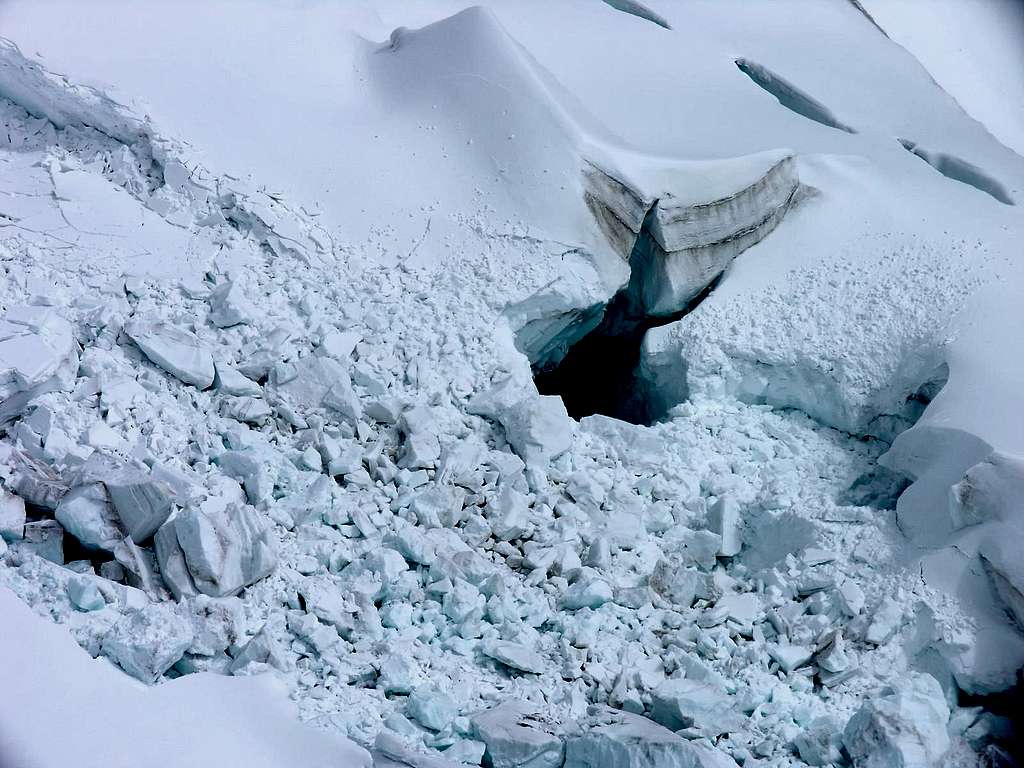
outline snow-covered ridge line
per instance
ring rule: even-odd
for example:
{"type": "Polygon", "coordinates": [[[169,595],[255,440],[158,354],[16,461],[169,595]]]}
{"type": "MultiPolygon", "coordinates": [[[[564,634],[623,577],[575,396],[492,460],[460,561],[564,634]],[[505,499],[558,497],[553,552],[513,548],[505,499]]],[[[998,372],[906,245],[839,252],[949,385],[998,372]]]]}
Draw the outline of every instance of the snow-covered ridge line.
{"type": "Polygon", "coordinates": [[[35,116],[48,120],[59,130],[67,128],[88,128],[126,146],[153,178],[148,196],[128,186],[129,191],[148,207],[178,226],[210,226],[227,223],[252,235],[274,251],[290,250],[308,257],[312,254],[330,254],[334,248],[329,236],[306,216],[291,209],[276,196],[265,192],[245,181],[227,177],[207,177],[195,151],[186,144],[162,135],[147,117],[140,117],[127,107],[97,89],[73,83],[64,76],[47,71],[39,62],[27,58],[13,41],[0,37],[0,95],[35,116]]]}

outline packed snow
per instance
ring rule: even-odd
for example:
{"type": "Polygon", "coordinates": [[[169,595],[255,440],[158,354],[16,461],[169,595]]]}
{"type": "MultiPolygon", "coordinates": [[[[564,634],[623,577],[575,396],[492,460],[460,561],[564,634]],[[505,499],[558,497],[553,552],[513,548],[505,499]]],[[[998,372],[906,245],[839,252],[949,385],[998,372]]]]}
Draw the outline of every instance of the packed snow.
{"type": "Polygon", "coordinates": [[[1012,699],[1024,661],[1024,421],[1020,242],[1024,231],[1024,160],[989,134],[855,2],[639,2],[321,3],[8,1],[0,17],[0,401],[0,651],[6,667],[0,699],[0,766],[291,765],[534,768],[1010,765],[1019,744],[1012,699]],[[573,396],[614,383],[640,424],[597,408],[578,414],[573,396]],[[593,353],[558,394],[535,385],[589,343],[593,353]],[[604,344],[629,338],[632,356],[602,355],[604,344]]]}

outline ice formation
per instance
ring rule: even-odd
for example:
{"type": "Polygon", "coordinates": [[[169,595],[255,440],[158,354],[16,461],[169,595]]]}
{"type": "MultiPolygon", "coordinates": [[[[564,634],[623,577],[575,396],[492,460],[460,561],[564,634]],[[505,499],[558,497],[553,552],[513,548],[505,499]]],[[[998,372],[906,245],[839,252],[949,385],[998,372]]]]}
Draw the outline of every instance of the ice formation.
{"type": "Polygon", "coordinates": [[[995,765],[1015,748],[1013,713],[989,696],[1011,689],[1024,662],[1021,493],[1024,489],[1019,242],[1024,161],[996,143],[851,4],[652,4],[606,2],[274,7],[238,13],[232,2],[124,6],[98,29],[75,2],[56,2],[63,23],[51,26],[45,5],[16,0],[7,8],[0,57],[0,269],[0,610],[4,653],[17,661],[0,709],[0,763],[59,764],[116,765],[123,739],[99,738],[111,721],[132,734],[132,760],[153,765],[229,764],[532,768],[995,765]],[[625,373],[619,395],[650,417],[646,427],[598,413],[570,419],[570,398],[539,392],[533,374],[556,367],[589,342],[595,352],[573,385],[586,390],[625,373]],[[615,371],[601,344],[620,335],[635,343],[636,370],[615,371]],[[159,8],[167,35],[125,33],[159,8]],[[893,136],[913,136],[930,150],[905,151],[893,136]],[[286,690],[305,727],[278,700],[286,690]],[[807,67],[787,50],[799,39],[807,67]]]}

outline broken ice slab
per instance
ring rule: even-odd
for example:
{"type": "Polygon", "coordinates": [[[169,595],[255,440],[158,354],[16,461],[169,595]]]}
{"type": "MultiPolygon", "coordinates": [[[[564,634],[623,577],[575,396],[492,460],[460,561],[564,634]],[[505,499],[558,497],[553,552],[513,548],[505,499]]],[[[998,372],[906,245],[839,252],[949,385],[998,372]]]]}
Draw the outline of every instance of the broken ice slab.
{"type": "Polygon", "coordinates": [[[487,711],[473,716],[471,721],[475,735],[486,745],[485,759],[495,768],[561,768],[564,761],[564,745],[559,733],[559,725],[539,715],[536,707],[524,701],[509,700],[487,711]]]}
{"type": "Polygon", "coordinates": [[[226,328],[241,324],[250,323],[257,315],[257,311],[248,298],[243,288],[236,281],[227,281],[213,289],[208,298],[210,306],[209,319],[212,324],[219,328],[226,328]]]}
{"type": "Polygon", "coordinates": [[[892,766],[910,768],[937,768],[951,745],[947,729],[950,711],[941,687],[932,676],[917,672],[908,672],[905,677],[886,687],[877,695],[866,700],[846,725],[843,734],[843,742],[855,765],[867,768],[888,768],[892,766]]]}
{"type": "Polygon", "coordinates": [[[182,328],[160,321],[148,321],[133,319],[125,328],[125,334],[139,347],[149,360],[183,382],[204,390],[212,385],[215,375],[215,367],[212,354],[193,333],[182,328]]]}
{"type": "Polygon", "coordinates": [[[146,469],[124,466],[120,470],[105,476],[103,481],[118,517],[133,540],[137,543],[144,541],[154,534],[170,515],[174,494],[168,485],[152,477],[150,471],[146,469]]]}
{"type": "Polygon", "coordinates": [[[117,516],[109,500],[107,491],[101,483],[90,483],[72,489],[63,497],[57,506],[55,513],[56,520],[87,549],[112,551],[124,536],[117,524],[117,516]]]}
{"type": "Polygon", "coordinates": [[[507,440],[515,452],[528,464],[545,464],[565,452],[571,445],[574,433],[574,423],[569,417],[562,399],[556,395],[540,396],[531,382],[521,383],[512,377],[473,398],[469,406],[469,412],[497,420],[504,428],[507,440]]]}
{"type": "Polygon", "coordinates": [[[705,743],[687,741],[672,731],[642,716],[599,706],[591,706],[587,717],[578,724],[578,730],[566,739],[564,768],[735,768],[736,762],[725,753],[705,743]]]}
{"type": "Polygon", "coordinates": [[[153,683],[181,658],[192,643],[193,635],[191,624],[179,614],[175,608],[164,604],[153,603],[142,608],[123,615],[103,638],[101,652],[116,663],[127,673],[146,683],[153,683]]]}
{"type": "Polygon", "coordinates": [[[60,388],[73,380],[77,361],[77,349],[71,325],[47,307],[13,306],[0,319],[0,427],[8,424],[17,418],[28,403],[35,397],[45,392],[60,388]]]}
{"type": "Polygon", "coordinates": [[[63,539],[64,529],[54,520],[40,520],[26,523],[24,527],[24,537],[19,543],[19,548],[33,553],[44,559],[60,565],[64,565],[63,539]]]}
{"type": "Polygon", "coordinates": [[[209,505],[205,507],[191,506],[180,512],[166,522],[155,540],[157,557],[161,567],[174,575],[169,585],[178,597],[196,590],[212,597],[221,597],[235,594],[245,587],[269,575],[277,565],[276,552],[269,529],[264,525],[255,509],[247,505],[229,504],[223,507],[209,505]],[[183,563],[188,574],[181,572],[183,563]]]}
{"type": "Polygon", "coordinates": [[[440,731],[447,727],[458,714],[458,705],[449,695],[431,686],[424,686],[413,691],[407,702],[408,715],[425,727],[435,731],[440,731]]]}
{"type": "Polygon", "coordinates": [[[26,513],[24,499],[0,487],[0,537],[8,541],[20,540],[23,536],[23,530],[26,520],[26,513]]]}
{"type": "Polygon", "coordinates": [[[663,681],[654,692],[652,699],[652,718],[662,725],[673,730],[695,727],[708,736],[714,737],[724,733],[740,730],[743,726],[745,718],[734,710],[733,700],[725,691],[715,684],[684,678],[675,678],[663,681]]]}
{"type": "Polygon", "coordinates": [[[508,641],[495,640],[481,644],[481,650],[485,655],[512,669],[523,672],[538,674],[542,673],[545,668],[544,660],[537,652],[521,644],[508,641]]]}

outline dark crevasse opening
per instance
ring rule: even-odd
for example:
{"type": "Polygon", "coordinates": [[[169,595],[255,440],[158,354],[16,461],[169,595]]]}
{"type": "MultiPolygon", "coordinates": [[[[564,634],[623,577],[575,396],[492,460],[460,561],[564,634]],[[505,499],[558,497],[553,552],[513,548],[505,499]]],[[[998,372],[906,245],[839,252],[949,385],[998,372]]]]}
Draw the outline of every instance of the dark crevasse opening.
{"type": "Polygon", "coordinates": [[[561,397],[570,416],[578,420],[590,415],[601,414],[636,424],[649,425],[659,416],[649,401],[644,387],[636,375],[643,339],[649,329],[675,321],[694,309],[717,285],[717,279],[679,311],[669,315],[652,316],[644,304],[642,287],[657,248],[648,227],[654,215],[652,206],[646,217],[630,257],[630,282],[607,303],[600,325],[571,347],[558,364],[535,369],[534,377],[539,393],[546,395],[557,395],[561,397]]]}

